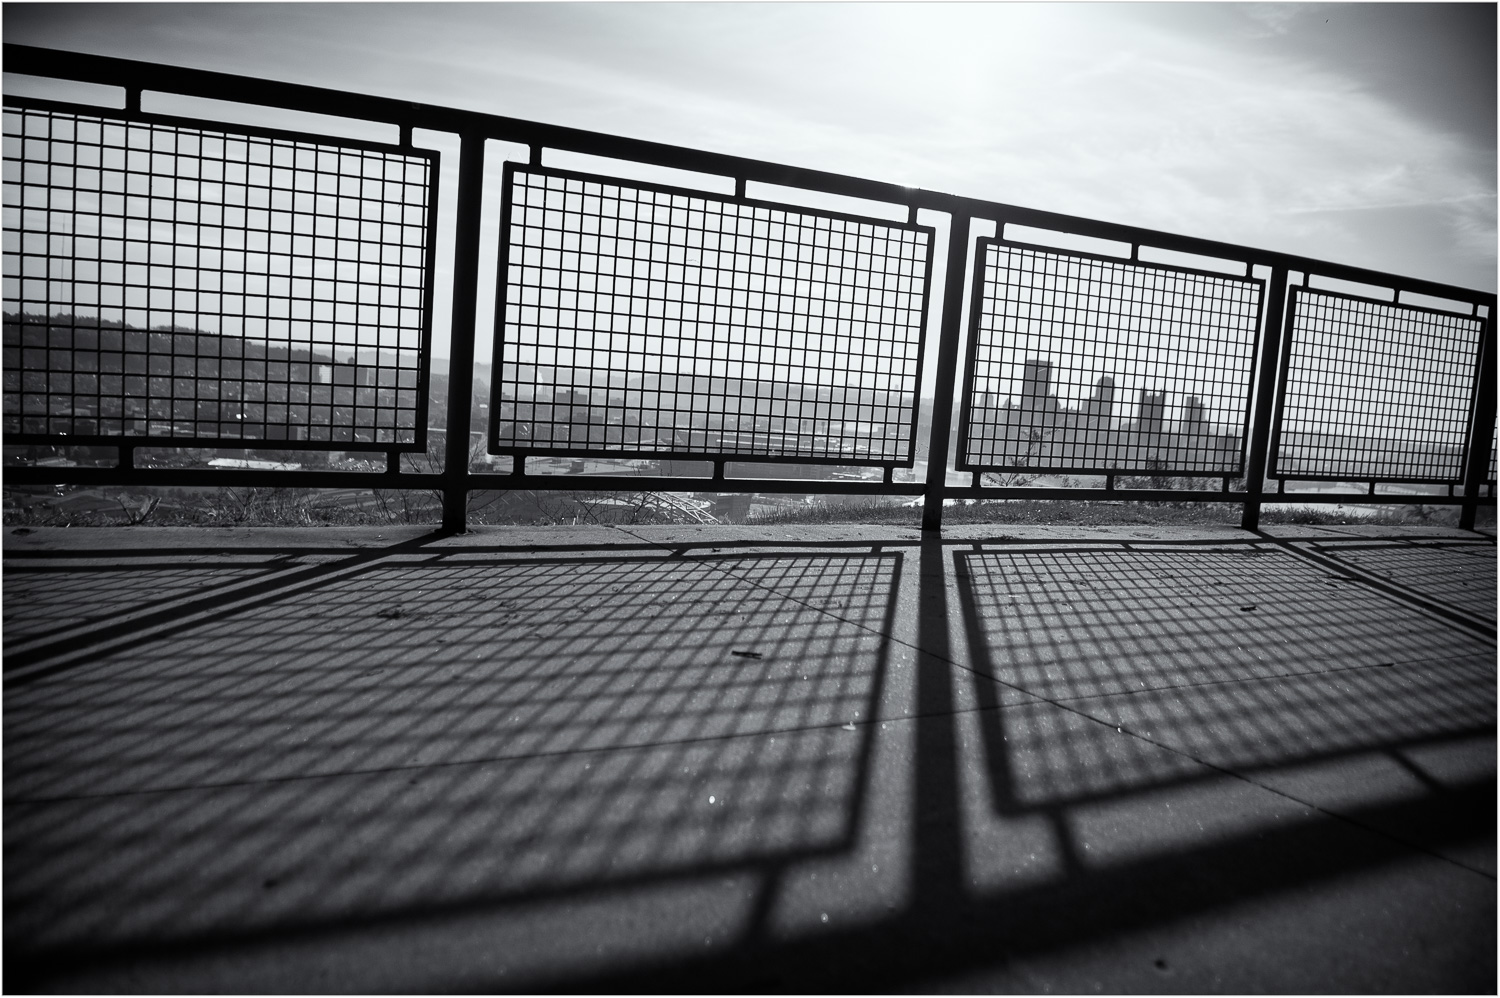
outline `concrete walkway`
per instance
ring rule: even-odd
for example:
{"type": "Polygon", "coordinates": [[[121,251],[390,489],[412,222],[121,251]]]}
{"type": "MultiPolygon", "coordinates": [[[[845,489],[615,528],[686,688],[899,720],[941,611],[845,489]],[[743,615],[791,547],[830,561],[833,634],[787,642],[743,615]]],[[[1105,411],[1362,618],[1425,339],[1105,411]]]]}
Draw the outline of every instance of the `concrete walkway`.
{"type": "Polygon", "coordinates": [[[954,527],[927,541],[912,529],[864,527],[485,528],[450,539],[410,530],[4,529],[4,986],[6,991],[291,992],[569,991],[1478,992],[1496,990],[1496,550],[1492,539],[1454,530],[1281,527],[1256,536],[1233,529],[954,527]]]}

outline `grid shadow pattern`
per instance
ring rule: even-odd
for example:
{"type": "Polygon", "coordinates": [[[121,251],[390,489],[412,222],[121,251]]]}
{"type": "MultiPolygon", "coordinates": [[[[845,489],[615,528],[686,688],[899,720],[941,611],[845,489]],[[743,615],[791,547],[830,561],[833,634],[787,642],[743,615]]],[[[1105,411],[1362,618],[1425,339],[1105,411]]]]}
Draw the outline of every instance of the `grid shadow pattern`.
{"type": "Polygon", "coordinates": [[[1348,564],[1355,569],[1386,580],[1479,618],[1494,622],[1496,618],[1497,560],[1496,548],[1493,544],[1411,545],[1315,544],[1314,548],[1320,555],[1348,564]]]}
{"type": "Polygon", "coordinates": [[[437,173],[436,153],[374,144],[345,144],[283,132],[227,131],[181,119],[104,116],[32,106],[6,106],[3,125],[4,300],[3,431],[12,442],[136,443],[243,447],[250,441],[275,441],[278,447],[415,450],[424,447],[437,173]]]}
{"type": "Polygon", "coordinates": [[[1262,281],[980,239],[980,272],[974,288],[958,468],[969,471],[1150,472],[1208,476],[1240,474],[1263,292],[1262,281]]]}
{"type": "Polygon", "coordinates": [[[582,174],[506,164],[500,290],[491,423],[492,454],[619,455],[911,466],[933,237],[931,228],[582,174]]]}
{"type": "Polygon", "coordinates": [[[387,562],[6,692],[5,728],[6,951],[253,932],[533,897],[786,860],[848,847],[862,797],[871,714],[878,699],[900,559],[899,555],[498,561],[476,556],[443,565],[387,562]]]}
{"type": "Polygon", "coordinates": [[[56,564],[40,568],[6,565],[3,578],[4,609],[2,622],[10,646],[68,632],[139,612],[151,610],[180,599],[201,597],[210,591],[243,582],[275,570],[274,566],[213,567],[131,563],[112,567],[116,584],[102,585],[104,575],[99,568],[73,569],[56,564]]]}
{"type": "Polygon", "coordinates": [[[1273,767],[1494,729],[1496,694],[1493,646],[1375,594],[1357,583],[1324,573],[1285,553],[1260,550],[1098,550],[960,553],[956,555],[967,627],[981,668],[975,675],[983,726],[994,797],[1002,811],[1052,808],[1143,791],[1202,777],[1202,761],[1229,771],[1273,767]],[[995,680],[1066,706],[1001,699],[995,680]],[[1121,739],[1117,727],[1146,737],[1121,739]]]}
{"type": "Polygon", "coordinates": [[[1277,415],[1277,441],[1270,477],[1321,480],[1460,483],[1463,477],[1467,430],[1474,388],[1482,320],[1303,288],[1293,289],[1283,383],[1277,415]]]}

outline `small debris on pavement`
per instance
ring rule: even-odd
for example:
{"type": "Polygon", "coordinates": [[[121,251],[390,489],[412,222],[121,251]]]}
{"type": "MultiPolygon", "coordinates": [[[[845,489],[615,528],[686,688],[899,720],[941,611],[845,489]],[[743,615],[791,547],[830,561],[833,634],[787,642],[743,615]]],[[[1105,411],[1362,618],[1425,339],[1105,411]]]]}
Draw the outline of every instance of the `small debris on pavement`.
{"type": "Polygon", "coordinates": [[[762,653],[745,650],[732,650],[732,654],[739,657],[754,659],[759,659],[763,658],[762,653]]]}

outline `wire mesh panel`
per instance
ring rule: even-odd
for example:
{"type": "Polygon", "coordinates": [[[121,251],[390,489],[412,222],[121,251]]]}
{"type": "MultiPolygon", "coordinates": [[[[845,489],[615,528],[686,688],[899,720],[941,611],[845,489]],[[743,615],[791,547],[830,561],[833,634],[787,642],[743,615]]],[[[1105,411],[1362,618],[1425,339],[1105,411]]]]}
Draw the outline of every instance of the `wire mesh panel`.
{"type": "Polygon", "coordinates": [[[1482,319],[1302,288],[1293,289],[1271,477],[1345,481],[1462,482],[1467,430],[1476,376],[1482,319]]]}
{"type": "Polygon", "coordinates": [[[980,239],[979,268],[971,316],[958,469],[973,471],[1051,470],[1080,473],[1123,472],[1226,476],[1241,474],[1253,363],[1263,297],[1262,281],[980,239]]]}
{"type": "Polygon", "coordinates": [[[182,119],[91,114],[24,104],[4,111],[4,432],[11,441],[176,444],[241,447],[271,440],[279,447],[412,450],[424,448],[437,153],[390,146],[344,143],[273,131],[227,131],[182,119]]]}
{"type": "Polygon", "coordinates": [[[930,228],[602,177],[508,164],[505,173],[501,266],[490,443],[493,454],[616,455],[911,466],[933,233],[930,228]]]}

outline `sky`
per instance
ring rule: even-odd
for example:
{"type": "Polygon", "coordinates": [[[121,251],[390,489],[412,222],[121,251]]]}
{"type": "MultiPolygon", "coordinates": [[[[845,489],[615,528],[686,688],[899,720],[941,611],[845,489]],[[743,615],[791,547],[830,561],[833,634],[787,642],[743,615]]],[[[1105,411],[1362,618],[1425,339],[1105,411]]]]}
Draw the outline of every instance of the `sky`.
{"type": "MultiPolygon", "coordinates": [[[[7,4],[3,8],[4,40],[257,76],[540,120],[1309,256],[1489,291],[1496,289],[1496,8],[1493,4],[561,3],[7,4]]],[[[445,328],[447,303],[440,301],[435,326],[445,328]]]]}
{"type": "Polygon", "coordinates": [[[1311,256],[1488,290],[1496,288],[1496,139],[1495,6],[1487,4],[738,4],[725,3],[311,4],[11,4],[4,6],[5,40],[275,78],[578,126],[1311,256]]]}
{"type": "Polygon", "coordinates": [[[5,40],[275,78],[560,123],[1300,254],[1492,291],[1496,286],[1496,142],[1495,5],[1486,4],[737,4],[733,3],[9,4],[2,14],[5,40]]]}

